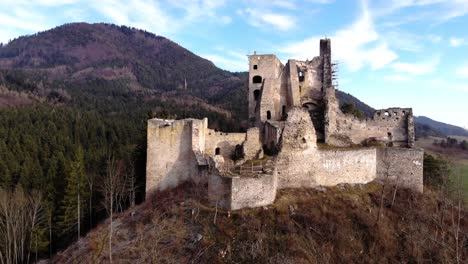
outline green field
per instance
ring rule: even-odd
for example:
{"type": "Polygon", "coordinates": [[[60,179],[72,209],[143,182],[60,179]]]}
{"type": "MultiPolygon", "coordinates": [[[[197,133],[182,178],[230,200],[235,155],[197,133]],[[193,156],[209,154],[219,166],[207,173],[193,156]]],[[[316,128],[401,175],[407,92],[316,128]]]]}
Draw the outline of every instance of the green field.
{"type": "Polygon", "coordinates": [[[465,200],[468,204],[468,165],[464,164],[455,163],[452,168],[450,178],[456,190],[459,187],[461,187],[463,191],[465,200]]]}

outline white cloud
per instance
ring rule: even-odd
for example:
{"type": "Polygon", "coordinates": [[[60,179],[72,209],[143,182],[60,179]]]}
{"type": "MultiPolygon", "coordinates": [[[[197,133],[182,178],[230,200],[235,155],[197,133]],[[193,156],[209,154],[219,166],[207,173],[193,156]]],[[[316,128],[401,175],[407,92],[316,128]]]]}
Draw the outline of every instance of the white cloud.
{"type": "MultiPolygon", "coordinates": [[[[359,19],[349,26],[335,32],[330,38],[332,42],[332,53],[333,59],[337,59],[348,67],[350,71],[357,71],[368,64],[373,70],[380,69],[384,67],[396,59],[398,55],[388,47],[385,41],[382,41],[374,27],[373,22],[365,1],[362,1],[362,13],[359,19]]],[[[311,48],[318,45],[321,36],[313,36],[302,41],[288,44],[283,48],[278,49],[282,52],[295,59],[302,59],[311,58],[313,54],[310,53],[311,48]]]]}
{"type": "Polygon", "coordinates": [[[457,68],[455,72],[458,77],[464,78],[468,78],[468,64],[462,66],[458,68],[457,68]]]}
{"type": "Polygon", "coordinates": [[[220,20],[223,24],[230,24],[232,22],[232,18],[228,16],[222,16],[221,15],[220,20]]]}
{"type": "Polygon", "coordinates": [[[241,58],[240,59],[237,55],[231,56],[234,54],[225,54],[221,55],[215,54],[206,54],[202,55],[199,55],[211,61],[219,67],[223,69],[229,70],[232,71],[244,71],[248,70],[248,63],[247,58],[245,55],[241,58]]]}
{"type": "Polygon", "coordinates": [[[412,75],[423,75],[431,73],[435,71],[440,61],[440,57],[436,57],[436,58],[426,62],[417,63],[397,62],[392,64],[392,67],[395,71],[405,73],[412,75]]]}
{"type": "Polygon", "coordinates": [[[263,29],[267,29],[272,26],[276,29],[283,31],[288,30],[292,28],[296,25],[296,19],[293,17],[288,15],[277,13],[272,12],[259,9],[247,8],[243,10],[238,10],[237,13],[245,18],[250,25],[263,29]]]}
{"type": "Polygon", "coordinates": [[[383,33],[381,37],[386,43],[391,43],[393,48],[401,50],[414,52],[421,51],[423,48],[421,44],[422,42],[422,37],[419,35],[399,30],[394,30],[383,33]]]}
{"type": "Polygon", "coordinates": [[[453,47],[459,47],[463,45],[465,45],[465,40],[462,38],[455,37],[451,37],[449,40],[450,46],[453,47]]]}
{"type": "Polygon", "coordinates": [[[401,82],[405,82],[411,80],[409,77],[400,75],[388,75],[383,77],[385,78],[383,79],[390,81],[401,82]]]}
{"type": "Polygon", "coordinates": [[[296,10],[297,8],[297,3],[293,1],[287,0],[275,0],[271,2],[272,5],[278,7],[292,10],[296,10]]]}
{"type": "Polygon", "coordinates": [[[440,43],[440,42],[442,39],[442,37],[438,35],[431,34],[426,37],[430,40],[429,41],[435,44],[440,43]]]}
{"type": "Polygon", "coordinates": [[[402,20],[404,23],[418,20],[427,19],[440,22],[444,22],[457,17],[468,15],[468,0],[449,0],[451,1],[443,0],[399,0],[389,1],[385,0],[383,1],[375,1],[374,11],[380,16],[383,16],[394,13],[402,9],[414,7],[418,7],[433,6],[433,8],[430,12],[426,9],[421,11],[415,10],[417,11],[412,10],[411,15],[405,18],[399,17],[398,20],[402,20]]]}
{"type": "Polygon", "coordinates": [[[132,26],[168,36],[179,31],[184,27],[190,25],[194,22],[208,19],[225,24],[231,23],[232,18],[226,15],[218,14],[218,9],[225,5],[225,0],[179,0],[175,1],[169,0],[131,0],[125,1],[111,0],[15,0],[1,6],[8,6],[7,10],[0,7],[0,41],[6,41],[22,34],[29,34],[48,29],[54,26],[75,21],[85,21],[97,12],[100,21],[132,26]]]}
{"type": "Polygon", "coordinates": [[[467,83],[463,83],[453,82],[442,79],[434,79],[429,81],[431,83],[433,87],[445,89],[453,89],[461,91],[465,91],[468,92],[468,85],[467,83]]]}

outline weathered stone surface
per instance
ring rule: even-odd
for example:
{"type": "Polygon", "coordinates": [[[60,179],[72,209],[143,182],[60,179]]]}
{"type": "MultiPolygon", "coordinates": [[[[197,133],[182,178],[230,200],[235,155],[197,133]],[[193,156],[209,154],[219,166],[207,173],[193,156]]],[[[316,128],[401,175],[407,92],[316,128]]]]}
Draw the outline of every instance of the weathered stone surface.
{"type": "Polygon", "coordinates": [[[421,192],[423,191],[423,163],[424,153],[422,149],[414,148],[381,148],[377,150],[377,177],[381,180],[385,180],[387,176],[389,181],[403,187],[414,189],[421,192]]]}

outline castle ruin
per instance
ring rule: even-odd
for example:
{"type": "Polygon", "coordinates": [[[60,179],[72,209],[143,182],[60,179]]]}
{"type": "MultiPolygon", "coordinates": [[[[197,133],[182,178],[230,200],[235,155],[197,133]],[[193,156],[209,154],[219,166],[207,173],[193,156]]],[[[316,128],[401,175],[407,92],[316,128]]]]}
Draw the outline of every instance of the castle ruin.
{"type": "Polygon", "coordinates": [[[274,202],[277,189],[336,185],[342,183],[363,184],[376,180],[391,180],[400,186],[423,191],[423,150],[414,148],[414,129],[412,108],[392,108],[375,111],[372,118],[361,119],[341,111],[333,83],[333,66],[331,60],[331,41],[323,38],[320,42],[320,55],[309,61],[288,60],[285,66],[275,55],[264,55],[254,54],[249,56],[248,110],[250,127],[246,133],[226,133],[208,129],[208,119],[165,120],[156,118],[148,120],[147,168],[146,192],[171,188],[187,181],[208,185],[207,195],[214,204],[229,210],[269,205],[274,202]]]}

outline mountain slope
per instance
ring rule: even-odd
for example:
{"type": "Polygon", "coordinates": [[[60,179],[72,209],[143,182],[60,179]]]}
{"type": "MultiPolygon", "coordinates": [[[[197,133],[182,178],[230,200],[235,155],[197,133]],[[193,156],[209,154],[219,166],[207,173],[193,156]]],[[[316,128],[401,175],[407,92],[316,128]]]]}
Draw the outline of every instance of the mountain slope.
{"type": "Polygon", "coordinates": [[[415,117],[415,122],[420,124],[429,126],[440,132],[445,135],[450,136],[468,136],[468,130],[464,129],[464,128],[444,123],[437,121],[434,120],[424,116],[419,116],[415,117]]]}
{"type": "MultiPolygon", "coordinates": [[[[106,82],[115,86],[115,82],[123,83],[129,94],[138,94],[150,99],[153,94],[158,96],[162,93],[174,93],[176,97],[204,101],[215,105],[220,101],[223,106],[229,110],[236,105],[222,100],[246,85],[247,74],[243,73],[233,73],[219,69],[211,62],[196,55],[173,42],[163,37],[137,29],[107,24],[96,24],[74,23],[65,25],[30,36],[21,37],[0,48],[0,79],[7,83],[21,83],[15,89],[28,90],[39,95],[48,96],[44,91],[54,90],[59,87],[65,90],[70,90],[74,87],[85,86],[92,82],[100,81],[104,87],[106,82]]],[[[112,90],[106,93],[112,94],[112,90]]]]}
{"type": "MultiPolygon", "coordinates": [[[[199,187],[187,185],[157,194],[143,204],[117,216],[114,220],[113,259],[123,263],[328,263],[376,263],[455,263],[455,239],[453,235],[454,225],[450,219],[451,209],[440,205],[442,201],[429,188],[422,194],[399,188],[392,206],[393,189],[388,187],[385,193],[383,215],[377,223],[382,185],[372,183],[366,185],[350,187],[342,186],[319,189],[301,189],[281,190],[274,204],[266,207],[229,212],[209,206],[205,200],[198,198],[197,193],[204,193],[199,187]]],[[[52,263],[107,263],[109,251],[107,242],[109,219],[85,237],[54,257],[52,263]]],[[[460,233],[468,233],[467,211],[461,210],[460,233]]],[[[463,247],[459,253],[462,260],[467,258],[467,248],[463,247]]]]}

